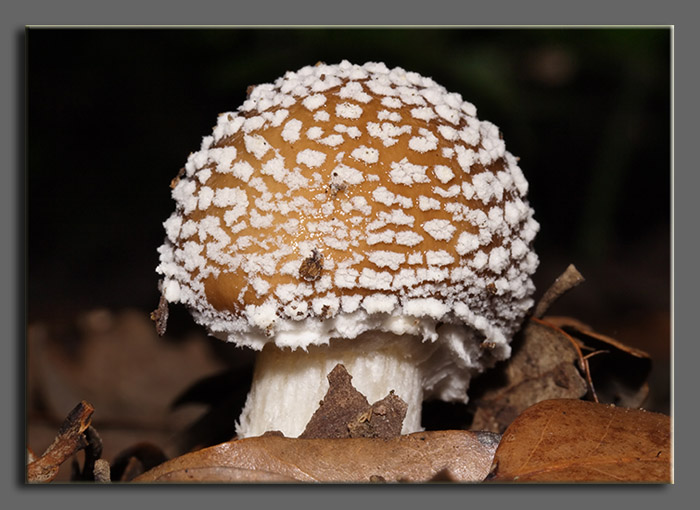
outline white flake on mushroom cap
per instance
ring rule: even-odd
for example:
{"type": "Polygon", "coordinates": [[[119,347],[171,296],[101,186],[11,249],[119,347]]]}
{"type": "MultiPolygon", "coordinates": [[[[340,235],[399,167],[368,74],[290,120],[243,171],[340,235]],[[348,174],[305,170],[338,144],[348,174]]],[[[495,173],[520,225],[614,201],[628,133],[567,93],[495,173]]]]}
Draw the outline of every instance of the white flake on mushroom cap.
{"type": "Polygon", "coordinates": [[[237,428],[240,436],[252,436],[276,429],[291,437],[300,435],[328,388],[326,376],[337,363],[343,363],[353,377],[353,383],[372,403],[393,391],[409,405],[402,432],[421,430],[420,411],[423,398],[466,402],[470,377],[510,354],[509,342],[532,303],[532,276],[538,264],[531,244],[539,227],[526,200],[527,182],[493,124],[477,120],[474,106],[425,77],[376,62],[358,66],[345,61],[337,65],[309,66],[253,89],[240,109],[220,115],[213,134],[204,138],[200,150],[189,157],[183,174],[172,193],[178,207],[165,224],[167,239],[159,249],[163,296],[171,303],[184,303],[213,336],[261,351],[251,391],[237,428]]]}

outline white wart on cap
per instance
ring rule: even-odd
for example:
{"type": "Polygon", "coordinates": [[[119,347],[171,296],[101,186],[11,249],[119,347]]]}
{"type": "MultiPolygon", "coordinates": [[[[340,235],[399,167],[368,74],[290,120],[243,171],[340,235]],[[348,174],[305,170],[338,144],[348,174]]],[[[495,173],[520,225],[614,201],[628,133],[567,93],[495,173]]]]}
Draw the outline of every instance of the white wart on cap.
{"type": "MultiPolygon", "coordinates": [[[[250,90],[248,98],[237,111],[221,114],[211,136],[204,137],[200,151],[191,154],[172,192],[177,209],[165,223],[167,238],[159,250],[163,292],[167,301],[185,303],[197,321],[217,337],[264,352],[255,379],[265,370],[266,360],[288,355],[323,359],[306,375],[314,388],[307,420],[327,388],[328,363],[358,358],[355,372],[346,364],[356,386],[373,402],[393,390],[410,405],[404,431],[420,429],[420,402],[424,398],[465,401],[470,376],[510,354],[509,341],[532,304],[532,276],[539,262],[531,246],[539,226],[526,199],[528,185],[514,157],[508,153],[496,125],[477,119],[475,106],[426,77],[379,63],[360,65],[341,64],[308,66],[250,90]],[[408,398],[390,381],[373,384],[374,371],[405,373],[404,362],[414,367],[409,385],[421,394],[408,398]],[[365,354],[371,342],[381,342],[398,366],[366,368],[365,354]]],[[[304,416],[292,425],[276,426],[281,416],[293,410],[281,408],[253,418],[255,384],[238,430],[244,436],[276,429],[291,437],[303,432],[304,416]]],[[[284,373],[270,392],[287,390],[297,376],[284,373]]],[[[302,407],[294,396],[292,408],[302,407]]]]}

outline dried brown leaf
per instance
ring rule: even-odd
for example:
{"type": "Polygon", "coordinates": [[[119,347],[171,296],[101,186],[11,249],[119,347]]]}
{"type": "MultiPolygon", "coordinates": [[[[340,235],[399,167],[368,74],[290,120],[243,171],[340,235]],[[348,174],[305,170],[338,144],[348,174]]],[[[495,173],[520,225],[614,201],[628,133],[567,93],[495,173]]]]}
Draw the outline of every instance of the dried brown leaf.
{"type": "Polygon", "coordinates": [[[156,481],[161,482],[178,482],[227,483],[267,482],[269,483],[294,482],[298,480],[275,473],[259,470],[241,468],[225,466],[214,466],[210,467],[204,467],[186,468],[166,473],[156,481]]]}
{"type": "Polygon", "coordinates": [[[560,328],[578,341],[582,348],[588,352],[601,353],[588,359],[588,363],[597,396],[601,402],[610,403],[626,407],[638,407],[642,405],[649,393],[648,380],[652,364],[649,354],[641,350],[626,345],[615,339],[597,332],[587,325],[571,317],[546,317],[546,322],[560,328]]]}
{"type": "Polygon", "coordinates": [[[172,431],[180,429],[191,420],[192,414],[184,410],[174,416],[168,404],[195,381],[223,369],[223,362],[212,357],[209,345],[204,336],[193,336],[181,342],[174,342],[168,337],[159,337],[147,315],[140,311],[128,309],[117,312],[98,310],[86,312],[72,322],[72,351],[67,350],[68,342],[57,337],[49,324],[34,324],[28,330],[29,359],[35,374],[31,382],[33,390],[40,394],[46,414],[61,417],[59,410],[72,407],[77,401],[86,400],[100,411],[96,426],[103,431],[103,424],[154,429],[159,428],[172,431]]]}
{"type": "Polygon", "coordinates": [[[348,424],[354,420],[358,415],[366,411],[370,406],[365,396],[356,389],[351,382],[352,377],[342,364],[338,364],[327,376],[329,383],[329,388],[326,394],[319,404],[319,408],[313,414],[300,438],[310,439],[315,438],[344,438],[349,437],[348,424]]]}
{"type": "Polygon", "coordinates": [[[400,435],[402,426],[407,410],[407,404],[391,391],[387,397],[370,405],[365,396],[351,384],[352,377],[342,364],[337,364],[327,377],[329,384],[329,388],[318,408],[309,421],[304,431],[299,437],[303,439],[363,437],[391,438],[400,435]]]}
{"type": "Polygon", "coordinates": [[[365,482],[375,481],[398,482],[426,482],[434,479],[467,482],[481,482],[488,473],[496,446],[491,436],[465,431],[432,431],[405,435],[390,439],[364,438],[330,439],[306,439],[271,436],[249,438],[228,442],[173,459],[136,478],[134,482],[164,482],[211,481],[244,482],[253,480],[252,476],[270,477],[270,481],[325,482],[365,482]]]}
{"type": "Polygon", "coordinates": [[[587,394],[588,387],[577,366],[579,355],[572,342],[557,331],[530,320],[513,343],[513,353],[510,359],[501,364],[474,381],[471,388],[472,406],[475,410],[471,429],[476,430],[485,430],[502,433],[513,420],[523,411],[539,401],[556,398],[580,398],[587,394]]]}
{"type": "Polygon", "coordinates": [[[388,439],[400,435],[402,427],[408,408],[407,404],[393,392],[393,389],[388,396],[381,400],[376,402],[347,425],[350,437],[372,437],[388,439]]]}
{"type": "Polygon", "coordinates": [[[495,455],[490,481],[543,482],[671,482],[671,470],[670,417],[661,414],[572,399],[543,401],[529,408],[514,421],[504,434],[495,455]]]}
{"type": "Polygon", "coordinates": [[[580,398],[588,394],[595,398],[589,367],[578,343],[561,330],[547,324],[540,317],[558,298],[584,281],[583,277],[573,265],[569,265],[544,294],[536,306],[532,316],[511,344],[513,353],[510,358],[472,382],[470,390],[471,400],[469,406],[474,416],[471,429],[501,432],[523,411],[539,401],[557,398],[580,398]]]}

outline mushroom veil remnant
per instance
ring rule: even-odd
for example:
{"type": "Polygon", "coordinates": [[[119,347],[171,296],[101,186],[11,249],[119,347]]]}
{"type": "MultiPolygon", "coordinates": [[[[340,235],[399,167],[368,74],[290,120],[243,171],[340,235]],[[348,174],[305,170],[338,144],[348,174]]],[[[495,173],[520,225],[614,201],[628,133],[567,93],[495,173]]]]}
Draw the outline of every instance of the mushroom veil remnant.
{"type": "Polygon", "coordinates": [[[354,64],[344,61],[336,65],[318,64],[287,73],[273,83],[250,87],[248,98],[236,111],[220,114],[212,135],[206,136],[171,186],[176,209],[164,224],[167,237],[160,250],[161,291],[166,302],[186,304],[196,321],[216,337],[259,351],[253,383],[237,427],[239,437],[256,436],[275,429],[293,438],[301,434],[328,388],[327,374],[341,362],[370,403],[385,397],[392,390],[409,405],[402,433],[421,430],[421,402],[428,399],[466,402],[470,377],[510,354],[509,342],[533,303],[531,277],[539,262],[531,247],[538,227],[526,198],[528,186],[515,157],[508,152],[496,125],[477,119],[475,106],[426,77],[379,63],[354,64]]]}

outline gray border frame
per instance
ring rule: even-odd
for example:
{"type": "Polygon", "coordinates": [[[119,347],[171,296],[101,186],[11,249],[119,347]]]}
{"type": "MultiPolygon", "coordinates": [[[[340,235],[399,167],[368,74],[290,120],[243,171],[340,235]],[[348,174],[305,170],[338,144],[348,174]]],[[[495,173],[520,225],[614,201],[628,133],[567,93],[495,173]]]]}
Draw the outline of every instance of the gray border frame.
{"type": "MultiPolygon", "coordinates": [[[[477,11],[471,5],[448,1],[433,1],[419,5],[360,2],[334,7],[326,2],[276,2],[272,8],[265,1],[226,6],[223,13],[205,0],[187,8],[162,1],[125,1],[101,5],[87,1],[15,1],[1,7],[3,30],[2,128],[3,180],[0,219],[7,241],[2,248],[2,323],[5,327],[0,385],[6,405],[3,426],[0,476],[3,498],[13,507],[26,504],[58,506],[96,505],[122,509],[126,504],[193,506],[216,504],[261,507],[333,505],[338,506],[401,506],[432,507],[438,504],[472,505],[497,503],[499,507],[560,505],[569,508],[587,508],[599,501],[607,506],[643,507],[665,505],[694,497],[693,486],[688,487],[698,443],[688,429],[695,426],[693,398],[685,394],[695,388],[696,343],[678,348],[674,370],[674,402],[687,403],[673,408],[676,451],[675,486],[416,486],[367,487],[337,486],[309,487],[286,486],[166,487],[22,486],[16,470],[22,459],[22,368],[24,361],[24,209],[26,204],[24,188],[24,25],[185,25],[218,23],[227,19],[237,24],[276,25],[422,24],[479,25],[593,25],[608,24],[674,26],[674,105],[683,105],[673,117],[674,232],[698,232],[685,224],[695,220],[690,194],[697,188],[695,166],[690,162],[687,148],[696,146],[698,102],[690,92],[699,90],[696,73],[697,31],[687,21],[695,18],[682,2],[616,2],[573,4],[558,2],[500,2],[480,3],[477,11]]],[[[674,236],[673,281],[674,339],[690,336],[688,319],[695,309],[697,274],[687,259],[696,253],[685,245],[694,235],[674,236]],[[684,276],[677,283],[674,275],[684,276]]]]}

